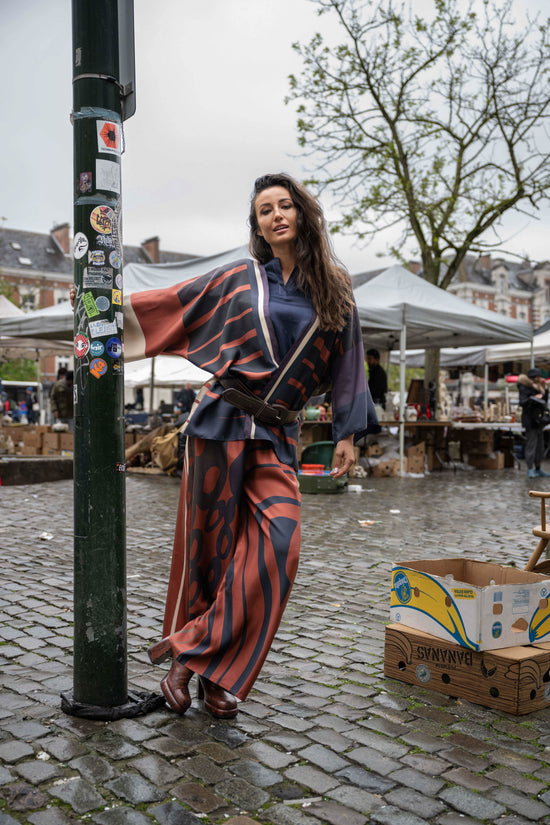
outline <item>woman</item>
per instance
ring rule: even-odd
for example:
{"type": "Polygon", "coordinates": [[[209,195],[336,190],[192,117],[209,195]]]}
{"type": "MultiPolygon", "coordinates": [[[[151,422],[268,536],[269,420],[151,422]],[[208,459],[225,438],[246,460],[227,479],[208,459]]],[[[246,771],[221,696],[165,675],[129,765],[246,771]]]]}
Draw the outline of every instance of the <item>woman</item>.
{"type": "Polygon", "coordinates": [[[125,353],[130,358],[178,353],[214,375],[198,394],[186,424],[187,446],[164,622],[164,638],[148,650],[153,664],[172,659],[171,669],[160,685],[171,709],[183,714],[191,704],[188,683],[195,672],[198,676],[198,694],[212,715],[226,719],[237,715],[237,699],[245,699],[260,670],[280,622],[296,574],[300,539],[300,500],[297,473],[298,414],[322,383],[332,384],[333,430],[336,443],[333,474],[337,478],[352,468],[355,442],[377,423],[366,382],[361,334],[350,284],[331,252],[321,208],[303,187],[285,173],[260,177],[255,183],[250,212],[250,248],[253,258],[241,260],[174,287],[134,294],[125,310],[125,353]]]}
{"type": "Polygon", "coordinates": [[[548,387],[540,369],[531,367],[526,374],[519,374],[517,381],[519,396],[519,404],[522,408],[522,425],[525,431],[525,457],[528,469],[527,478],[548,477],[548,473],[541,468],[541,463],[544,456],[544,428],[548,422],[548,387]]]}

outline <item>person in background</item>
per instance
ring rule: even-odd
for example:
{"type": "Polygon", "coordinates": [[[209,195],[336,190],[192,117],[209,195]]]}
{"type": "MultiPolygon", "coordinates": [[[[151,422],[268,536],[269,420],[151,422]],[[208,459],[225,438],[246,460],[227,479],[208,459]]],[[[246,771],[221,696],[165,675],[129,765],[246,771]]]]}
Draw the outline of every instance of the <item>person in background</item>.
{"type": "Polygon", "coordinates": [[[72,371],[68,371],[63,367],[58,370],[58,379],[52,387],[50,394],[50,403],[52,414],[54,419],[54,423],[66,423],[69,427],[69,431],[73,431],[73,385],[74,375],[72,371]]]}
{"type": "Polygon", "coordinates": [[[28,423],[33,424],[37,423],[38,419],[38,412],[34,409],[37,399],[32,387],[27,387],[25,393],[26,414],[28,423]]]}
{"type": "Polygon", "coordinates": [[[374,349],[369,349],[366,354],[366,358],[369,369],[369,374],[368,383],[372,398],[375,405],[380,405],[384,410],[386,407],[386,396],[388,388],[387,377],[386,371],[380,366],[380,354],[378,350],[374,349]]]}
{"type": "Polygon", "coordinates": [[[190,411],[196,396],[195,392],[192,388],[191,384],[188,382],[183,389],[182,389],[176,394],[175,401],[175,412],[178,417],[178,423],[182,423],[185,419],[190,411]]]}
{"type": "Polygon", "coordinates": [[[541,464],[544,454],[544,427],[548,422],[548,387],[540,369],[531,367],[526,374],[519,374],[517,382],[519,397],[519,404],[522,408],[522,425],[525,431],[525,457],[528,469],[527,478],[544,477],[549,477],[550,475],[541,468],[541,464]]]}

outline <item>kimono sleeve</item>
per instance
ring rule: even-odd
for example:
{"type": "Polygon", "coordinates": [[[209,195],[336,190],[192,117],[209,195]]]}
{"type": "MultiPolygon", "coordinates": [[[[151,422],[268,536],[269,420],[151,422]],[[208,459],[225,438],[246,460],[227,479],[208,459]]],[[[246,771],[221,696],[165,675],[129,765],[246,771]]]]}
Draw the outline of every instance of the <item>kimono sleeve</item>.
{"type": "Polygon", "coordinates": [[[244,350],[255,335],[250,298],[250,281],[248,276],[247,261],[242,260],[173,286],[131,294],[124,311],[125,358],[130,361],[162,354],[179,355],[213,374],[223,371],[236,354],[244,350]]]}
{"type": "Polygon", "coordinates": [[[368,433],[380,432],[380,428],[367,382],[364,361],[363,343],[357,309],[354,302],[348,322],[339,339],[336,352],[332,360],[331,368],[332,382],[333,439],[335,443],[353,434],[355,443],[368,433]]]}

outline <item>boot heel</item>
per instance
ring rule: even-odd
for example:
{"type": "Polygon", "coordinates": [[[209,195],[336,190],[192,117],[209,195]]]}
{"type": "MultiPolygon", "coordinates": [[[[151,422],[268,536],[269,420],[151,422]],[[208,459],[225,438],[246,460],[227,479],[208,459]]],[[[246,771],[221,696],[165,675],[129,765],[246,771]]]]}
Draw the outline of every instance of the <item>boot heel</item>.
{"type": "Polygon", "coordinates": [[[203,700],[204,698],[204,690],[201,678],[199,675],[197,682],[197,699],[199,700],[203,700]]]}
{"type": "Polygon", "coordinates": [[[148,649],[148,653],[150,660],[153,664],[159,664],[172,657],[172,650],[170,640],[167,636],[159,642],[153,645],[148,649]]]}

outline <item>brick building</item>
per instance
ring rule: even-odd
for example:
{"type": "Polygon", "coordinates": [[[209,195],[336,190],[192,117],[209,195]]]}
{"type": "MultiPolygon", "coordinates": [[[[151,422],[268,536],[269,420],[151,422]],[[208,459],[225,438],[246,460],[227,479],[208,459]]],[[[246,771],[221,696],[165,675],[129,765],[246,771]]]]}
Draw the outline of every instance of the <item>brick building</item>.
{"type": "MultiPolygon", "coordinates": [[[[478,257],[467,256],[450,286],[447,290],[479,306],[528,323],[537,329],[550,319],[550,261],[532,264],[528,261],[514,262],[486,254],[478,257]]],[[[410,264],[412,271],[420,272],[420,264],[414,262],[410,264]]]]}
{"type": "MultiPolygon", "coordinates": [[[[0,280],[11,288],[11,299],[25,311],[31,311],[48,307],[68,299],[69,285],[73,282],[72,246],[69,223],[64,223],[54,227],[48,234],[5,228],[0,229],[0,280]]],[[[144,241],[138,246],[124,245],[124,263],[170,263],[188,260],[197,256],[161,250],[159,237],[155,236],[144,241]]],[[[45,381],[51,381],[55,377],[57,368],[68,359],[64,356],[44,358],[40,368],[45,381]]]]}

